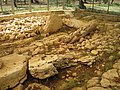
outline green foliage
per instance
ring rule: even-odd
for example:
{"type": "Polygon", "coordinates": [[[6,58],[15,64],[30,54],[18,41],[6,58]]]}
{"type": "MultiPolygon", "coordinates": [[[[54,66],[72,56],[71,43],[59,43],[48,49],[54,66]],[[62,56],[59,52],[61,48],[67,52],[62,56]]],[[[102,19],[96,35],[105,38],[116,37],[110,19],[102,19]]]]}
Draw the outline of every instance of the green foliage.
{"type": "Polygon", "coordinates": [[[120,3],[113,3],[112,6],[120,6],[120,3]]]}
{"type": "Polygon", "coordinates": [[[71,90],[73,87],[77,86],[77,81],[73,80],[69,80],[67,84],[67,90],[71,90]]]}

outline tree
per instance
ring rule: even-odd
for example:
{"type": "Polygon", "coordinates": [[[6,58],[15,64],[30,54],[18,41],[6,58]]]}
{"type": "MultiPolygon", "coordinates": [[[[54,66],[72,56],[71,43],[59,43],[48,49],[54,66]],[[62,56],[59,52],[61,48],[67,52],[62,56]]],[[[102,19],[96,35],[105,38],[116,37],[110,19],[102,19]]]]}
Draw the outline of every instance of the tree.
{"type": "Polygon", "coordinates": [[[112,0],[111,3],[111,5],[114,1],[115,0],[112,0]]]}
{"type": "Polygon", "coordinates": [[[17,7],[16,0],[14,0],[14,6],[17,7]]]}
{"type": "Polygon", "coordinates": [[[86,5],[85,7],[83,0],[79,0],[79,8],[82,9],[86,9],[86,5]]]}
{"type": "Polygon", "coordinates": [[[107,4],[108,2],[108,0],[103,0],[104,4],[107,4]]]}
{"type": "Polygon", "coordinates": [[[84,0],[84,3],[87,3],[87,0],[84,0]]]}
{"type": "MultiPolygon", "coordinates": [[[[104,4],[107,4],[109,0],[103,0],[104,4]]],[[[111,0],[111,5],[114,1],[115,0],[111,0]]]]}

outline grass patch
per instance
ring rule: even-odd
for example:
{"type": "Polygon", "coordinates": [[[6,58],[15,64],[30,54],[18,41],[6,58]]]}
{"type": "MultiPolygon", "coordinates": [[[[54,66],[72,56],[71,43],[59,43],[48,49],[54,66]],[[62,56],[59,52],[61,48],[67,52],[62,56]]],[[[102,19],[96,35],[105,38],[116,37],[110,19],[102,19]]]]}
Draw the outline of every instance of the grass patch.
{"type": "Polygon", "coordinates": [[[77,81],[75,80],[70,80],[67,82],[67,86],[66,90],[70,90],[78,85],[77,81]]]}

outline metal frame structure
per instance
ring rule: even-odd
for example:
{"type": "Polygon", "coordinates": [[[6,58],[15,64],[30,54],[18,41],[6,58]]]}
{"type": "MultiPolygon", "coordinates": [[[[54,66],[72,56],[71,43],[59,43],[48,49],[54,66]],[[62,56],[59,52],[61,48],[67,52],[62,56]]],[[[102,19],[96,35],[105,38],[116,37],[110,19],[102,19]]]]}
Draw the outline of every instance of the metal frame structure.
{"type": "MultiPolygon", "coordinates": [[[[12,14],[15,14],[15,9],[14,9],[14,0],[10,0],[11,1],[11,9],[12,9],[12,14]]],[[[28,10],[29,10],[29,12],[32,12],[32,3],[31,3],[31,0],[28,0],[29,3],[29,9],[28,10]]],[[[66,6],[65,5],[66,5],[66,0],[61,0],[62,1],[62,9],[64,10],[66,6]]],[[[91,6],[91,10],[94,11],[94,8],[95,8],[95,0],[92,0],[92,3],[91,4],[92,6],[91,6]]],[[[50,10],[50,0],[47,0],[47,7],[46,7],[48,11],[50,10]]],[[[111,0],[108,0],[108,7],[107,10],[106,10],[108,14],[110,10],[110,2],[111,2],[111,0]]],[[[3,0],[1,0],[0,4],[1,4],[1,12],[3,13],[5,11],[3,10],[3,0]]],[[[57,8],[58,7],[58,3],[60,2],[58,0],[55,0],[55,3],[57,8]]],[[[75,1],[77,1],[77,0],[73,0],[73,3],[75,7],[75,1]]],[[[101,3],[101,0],[99,0],[99,5],[101,3]]],[[[78,0],[79,1],[79,0],[78,0]]]]}

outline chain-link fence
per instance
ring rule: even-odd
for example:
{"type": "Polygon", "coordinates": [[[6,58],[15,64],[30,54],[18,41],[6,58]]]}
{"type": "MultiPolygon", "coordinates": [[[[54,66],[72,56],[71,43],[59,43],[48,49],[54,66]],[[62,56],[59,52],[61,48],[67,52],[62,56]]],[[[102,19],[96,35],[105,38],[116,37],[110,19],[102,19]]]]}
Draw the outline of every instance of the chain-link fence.
{"type": "Polygon", "coordinates": [[[1,13],[3,14],[20,13],[27,12],[42,11],[49,10],[47,11],[52,10],[75,10],[76,8],[79,9],[83,9],[88,10],[94,12],[105,13],[120,14],[120,0],[2,0],[0,1],[1,9],[1,13]]]}
{"type": "Polygon", "coordinates": [[[114,13],[118,14],[116,13],[120,14],[120,0],[86,0],[87,2],[86,1],[85,5],[87,8],[89,10],[102,13],[109,13],[116,14],[114,13]]]}

